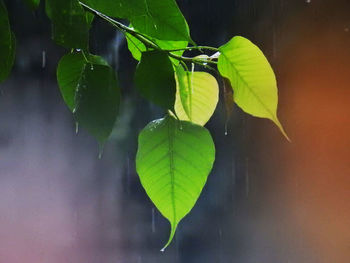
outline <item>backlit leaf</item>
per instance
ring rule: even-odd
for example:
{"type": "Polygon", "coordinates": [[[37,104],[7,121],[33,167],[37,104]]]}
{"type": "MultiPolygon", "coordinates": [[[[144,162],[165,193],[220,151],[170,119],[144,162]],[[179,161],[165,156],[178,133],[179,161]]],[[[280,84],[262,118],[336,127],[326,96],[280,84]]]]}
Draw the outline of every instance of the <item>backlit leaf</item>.
{"type": "Polygon", "coordinates": [[[177,70],[177,89],[175,107],[175,112],[179,119],[184,120],[188,120],[192,122],[204,126],[213,114],[216,108],[218,102],[219,88],[215,77],[205,72],[187,72],[182,70],[180,65],[177,70]]]}
{"type": "MultiPolygon", "coordinates": [[[[144,44],[136,38],[129,34],[128,33],[126,37],[128,48],[134,58],[139,61],[141,58],[141,53],[147,50],[144,44]]],[[[182,49],[187,47],[188,43],[187,41],[180,41],[162,40],[154,39],[151,38],[153,42],[157,44],[161,49],[165,50],[182,49]]],[[[184,53],[183,49],[178,51],[172,52],[174,54],[180,56],[184,53]]],[[[174,64],[178,64],[179,62],[178,60],[171,58],[170,58],[174,64]]]]}
{"type": "Polygon", "coordinates": [[[218,61],[218,68],[221,75],[229,79],[234,92],[234,100],[241,109],[254,116],[263,118],[267,118],[273,121],[280,129],[287,139],[289,139],[277,117],[277,109],[278,99],[276,78],[272,69],[269,63],[260,49],[247,39],[238,36],[233,38],[227,43],[219,48],[220,54],[218,61]]]}
{"type": "Polygon", "coordinates": [[[136,69],[135,78],[135,85],[140,94],[145,98],[158,105],[166,109],[173,109],[175,101],[176,87],[176,83],[174,75],[174,70],[171,62],[168,56],[165,52],[155,50],[151,51],[143,52],[141,59],[136,69]]]}
{"type": "Polygon", "coordinates": [[[206,182],[208,175],[212,168],[215,157],[215,147],[210,134],[204,127],[185,121],[179,121],[170,116],[168,116],[163,119],[156,120],[147,125],[140,133],[138,143],[138,150],[136,158],[136,168],[142,184],[147,194],[163,216],[167,218],[171,225],[171,231],[169,239],[163,250],[169,245],[174,236],[177,226],[181,219],[188,214],[195,204],[206,182]]]}

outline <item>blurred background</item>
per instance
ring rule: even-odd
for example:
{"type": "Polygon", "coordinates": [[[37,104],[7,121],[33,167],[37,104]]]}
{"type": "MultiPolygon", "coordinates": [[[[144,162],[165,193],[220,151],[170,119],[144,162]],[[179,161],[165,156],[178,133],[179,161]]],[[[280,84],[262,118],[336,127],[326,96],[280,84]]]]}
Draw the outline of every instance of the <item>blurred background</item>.
{"type": "Polygon", "coordinates": [[[225,136],[225,118],[224,105],[220,104],[207,127],[213,134],[217,150],[216,162],[201,196],[193,210],[180,224],[173,244],[163,253],[159,252],[169,235],[169,224],[154,207],[143,190],[135,170],[135,157],[138,133],[149,121],[162,116],[161,110],[147,103],[133,91],[132,79],[136,64],[127,49],[124,37],[103,21],[96,19],[91,34],[91,51],[106,58],[117,71],[122,84],[123,98],[121,113],[111,138],[107,144],[102,159],[98,160],[98,144],[82,128],[76,136],[74,122],[59,93],[55,73],[58,60],[66,51],[50,40],[50,24],[44,13],[43,3],[38,11],[32,12],[18,0],[5,0],[18,42],[17,58],[10,78],[0,85],[0,263],[7,263],[74,263],[180,263],[226,262],[249,263],[350,263],[350,46],[350,1],[343,0],[177,0],[190,26],[192,37],[196,42],[205,45],[220,46],[236,35],[247,37],[263,50],[275,70],[279,86],[279,116],[293,143],[288,143],[270,121],[250,117],[235,107],[225,136]]]}

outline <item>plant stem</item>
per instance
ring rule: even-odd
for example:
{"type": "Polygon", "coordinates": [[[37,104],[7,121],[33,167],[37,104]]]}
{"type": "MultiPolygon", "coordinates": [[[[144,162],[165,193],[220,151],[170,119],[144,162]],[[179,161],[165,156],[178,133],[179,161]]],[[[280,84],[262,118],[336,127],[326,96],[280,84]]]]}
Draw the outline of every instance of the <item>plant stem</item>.
{"type": "Polygon", "coordinates": [[[170,52],[174,51],[196,49],[200,50],[202,49],[206,49],[214,51],[217,51],[218,49],[211,47],[205,46],[189,47],[184,49],[172,50],[164,50],[160,48],[157,44],[146,36],[141,33],[136,31],[132,28],[125,25],[96,10],[85,4],[79,1],[79,4],[82,6],[108,22],[121,31],[125,34],[127,33],[131,35],[140,41],[148,48],[149,48],[165,52],[171,57],[180,61],[194,63],[201,65],[206,65],[207,63],[216,64],[218,63],[214,61],[194,58],[176,55],[170,52]]]}
{"type": "Polygon", "coordinates": [[[190,47],[174,49],[167,49],[162,51],[171,52],[180,51],[185,50],[183,51],[190,50],[188,51],[196,50],[200,50],[204,49],[213,51],[217,52],[218,50],[218,48],[207,46],[194,46],[190,47]]]}

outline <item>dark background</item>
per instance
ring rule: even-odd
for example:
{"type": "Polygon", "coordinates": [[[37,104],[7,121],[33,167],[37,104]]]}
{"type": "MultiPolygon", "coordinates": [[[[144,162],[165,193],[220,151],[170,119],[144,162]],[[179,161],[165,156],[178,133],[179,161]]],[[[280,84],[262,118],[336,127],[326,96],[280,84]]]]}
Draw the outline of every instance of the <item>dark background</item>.
{"type": "Polygon", "coordinates": [[[134,165],[138,133],[149,121],[162,116],[162,112],[139,97],[133,90],[132,78],[136,64],[127,49],[123,36],[103,21],[96,19],[91,34],[91,48],[93,52],[106,58],[118,72],[123,91],[122,110],[114,131],[99,161],[97,142],[82,129],[76,136],[73,118],[61,99],[56,82],[55,70],[59,59],[66,51],[50,40],[50,24],[43,11],[43,3],[38,11],[32,12],[18,0],[5,1],[18,42],[17,57],[11,77],[0,86],[0,263],[60,263],[171,262],[308,263],[350,263],[350,178],[350,108],[350,2],[345,0],[214,0],[181,0],[177,1],[190,25],[192,37],[198,44],[220,46],[236,35],[247,37],[263,50],[275,70],[279,85],[279,116],[292,140],[289,144],[270,121],[250,117],[235,107],[226,136],[224,106],[220,104],[207,127],[213,134],[217,150],[216,162],[207,184],[194,209],[180,224],[174,242],[164,253],[158,252],[168,238],[169,224],[154,207],[141,187],[134,165]]]}

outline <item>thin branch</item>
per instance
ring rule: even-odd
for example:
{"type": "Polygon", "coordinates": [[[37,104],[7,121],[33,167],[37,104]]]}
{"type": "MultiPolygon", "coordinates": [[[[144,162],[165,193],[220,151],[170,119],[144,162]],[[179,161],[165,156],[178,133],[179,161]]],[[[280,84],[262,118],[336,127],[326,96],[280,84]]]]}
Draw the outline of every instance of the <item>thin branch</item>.
{"type": "MultiPolygon", "coordinates": [[[[150,39],[146,36],[141,33],[136,31],[132,28],[125,25],[96,10],[85,4],[79,1],[80,6],[81,5],[101,18],[105,20],[121,31],[125,34],[127,33],[133,36],[144,44],[148,48],[166,52],[170,58],[171,57],[180,61],[195,63],[203,66],[209,63],[212,64],[218,64],[214,61],[180,56],[172,53],[170,53],[177,50],[164,50],[157,45],[154,41],[150,39]]],[[[204,46],[202,47],[189,47],[188,49],[197,49],[199,50],[204,49],[208,49],[213,51],[217,51],[216,48],[204,46]]]]}

